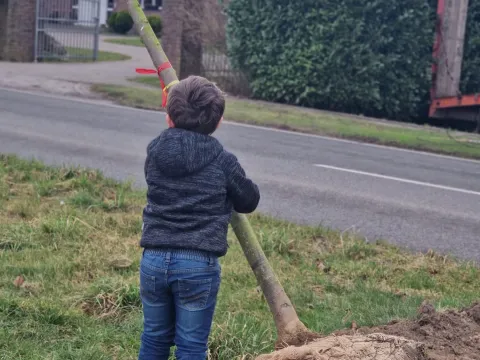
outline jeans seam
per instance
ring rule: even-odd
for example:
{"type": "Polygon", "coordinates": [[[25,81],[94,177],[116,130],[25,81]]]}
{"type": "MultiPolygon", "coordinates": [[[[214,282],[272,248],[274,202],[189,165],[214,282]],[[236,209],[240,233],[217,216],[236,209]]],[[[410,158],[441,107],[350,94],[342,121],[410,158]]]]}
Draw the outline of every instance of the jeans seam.
{"type": "Polygon", "coordinates": [[[168,270],[168,274],[186,274],[198,272],[199,273],[204,273],[209,274],[218,272],[218,269],[212,268],[194,268],[190,269],[180,269],[174,270],[176,269],[168,270]]]}
{"type": "Polygon", "coordinates": [[[153,271],[163,274],[163,273],[168,270],[165,268],[159,268],[144,262],[143,261],[142,266],[143,266],[153,271]]]}
{"type": "MultiPolygon", "coordinates": [[[[140,274],[151,282],[151,289],[146,289],[153,294],[155,294],[156,288],[156,280],[155,276],[153,276],[146,274],[141,268],[140,270],[140,274]]],[[[158,296],[151,299],[149,299],[143,295],[142,296],[142,291],[141,294],[141,300],[150,305],[154,303],[158,300],[158,296]]],[[[145,288],[145,282],[142,287],[145,288]]]]}

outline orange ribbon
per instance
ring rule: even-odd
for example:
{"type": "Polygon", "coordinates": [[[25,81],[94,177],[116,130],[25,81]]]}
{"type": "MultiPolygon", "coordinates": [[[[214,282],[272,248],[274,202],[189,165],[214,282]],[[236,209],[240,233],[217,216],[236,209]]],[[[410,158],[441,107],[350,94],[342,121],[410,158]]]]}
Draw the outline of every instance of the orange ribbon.
{"type": "Polygon", "coordinates": [[[158,70],[150,69],[138,68],[137,67],[136,72],[140,74],[157,74],[159,78],[160,84],[160,86],[162,90],[162,107],[165,108],[167,103],[168,92],[167,91],[170,86],[177,81],[174,81],[166,86],[165,85],[163,80],[161,76],[161,72],[172,67],[171,63],[169,62],[164,62],[164,63],[160,65],[157,69],[158,70]]]}

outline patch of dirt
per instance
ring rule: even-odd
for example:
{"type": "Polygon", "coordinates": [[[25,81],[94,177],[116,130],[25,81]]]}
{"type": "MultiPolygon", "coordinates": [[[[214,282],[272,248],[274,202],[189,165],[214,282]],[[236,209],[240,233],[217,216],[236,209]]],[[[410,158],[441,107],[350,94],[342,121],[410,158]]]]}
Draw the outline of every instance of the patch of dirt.
{"type": "Polygon", "coordinates": [[[423,344],[410,340],[399,337],[382,334],[371,334],[367,335],[355,335],[329,336],[315,341],[303,346],[297,347],[291,346],[267,355],[263,355],[257,358],[257,360],[361,360],[426,360],[424,346],[423,344]]]}
{"type": "Polygon", "coordinates": [[[435,311],[432,305],[428,304],[422,305],[419,310],[418,320],[412,321],[408,321],[394,322],[387,325],[374,328],[362,328],[357,331],[362,334],[377,333],[379,332],[387,334],[400,336],[418,341],[426,345],[427,360],[480,360],[480,302],[471,307],[460,311],[448,311],[440,313],[435,311]]]}
{"type": "Polygon", "coordinates": [[[94,299],[90,299],[82,302],[80,307],[85,314],[96,317],[101,318],[105,318],[113,316],[117,314],[119,309],[117,302],[117,300],[113,294],[100,294],[94,299]]]}
{"type": "Polygon", "coordinates": [[[35,91],[45,93],[72,96],[78,96],[88,98],[95,98],[95,94],[91,92],[89,84],[81,83],[77,83],[69,81],[54,79],[46,79],[42,77],[27,76],[20,75],[8,76],[0,80],[0,86],[22,90],[35,91]]]}
{"type": "Polygon", "coordinates": [[[394,321],[387,325],[371,328],[362,328],[350,330],[344,330],[302,346],[298,347],[291,346],[267,355],[259,356],[257,360],[358,360],[362,359],[369,360],[480,360],[480,303],[459,311],[436,312],[431,304],[425,303],[419,308],[417,319],[406,321],[394,321]]]}

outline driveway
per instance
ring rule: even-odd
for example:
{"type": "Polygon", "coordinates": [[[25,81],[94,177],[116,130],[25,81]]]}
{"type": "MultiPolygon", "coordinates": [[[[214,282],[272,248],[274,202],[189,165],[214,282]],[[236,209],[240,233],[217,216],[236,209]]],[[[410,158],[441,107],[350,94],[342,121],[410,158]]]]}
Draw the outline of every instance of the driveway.
{"type": "Polygon", "coordinates": [[[101,35],[99,49],[103,51],[116,52],[130,56],[131,60],[111,62],[79,63],[22,63],[0,62],[0,87],[8,87],[32,90],[39,90],[45,92],[67,95],[78,95],[95,97],[89,92],[90,84],[104,83],[122,85],[133,85],[126,79],[136,76],[135,67],[153,67],[152,62],[146,48],[108,43],[104,39],[116,37],[112,35],[101,35]]]}

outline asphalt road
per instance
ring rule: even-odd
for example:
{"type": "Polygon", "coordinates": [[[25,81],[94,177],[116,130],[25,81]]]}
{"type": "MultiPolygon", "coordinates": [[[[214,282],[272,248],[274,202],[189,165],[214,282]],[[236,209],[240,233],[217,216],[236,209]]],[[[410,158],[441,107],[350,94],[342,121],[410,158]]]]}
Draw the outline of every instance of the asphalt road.
{"type": "MultiPolygon", "coordinates": [[[[338,229],[356,231],[371,241],[380,238],[411,249],[423,251],[430,249],[472,260],[480,261],[480,162],[452,158],[416,152],[241,125],[224,123],[216,135],[229,150],[236,154],[250,176],[259,184],[262,195],[260,211],[289,220],[316,225],[320,224],[338,229]]],[[[15,153],[24,157],[35,157],[51,164],[71,164],[99,168],[112,177],[133,179],[139,186],[144,186],[143,165],[147,143],[165,127],[162,113],[28,94],[0,89],[0,153],[15,153]]]]}

